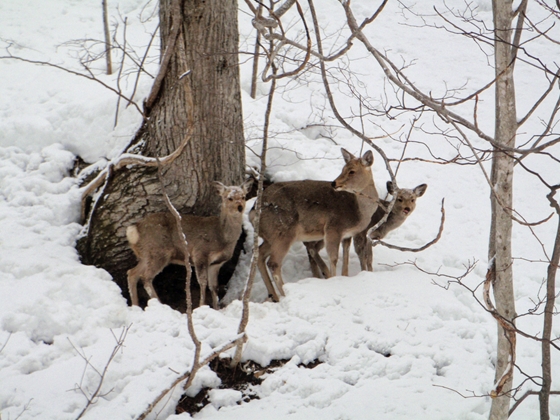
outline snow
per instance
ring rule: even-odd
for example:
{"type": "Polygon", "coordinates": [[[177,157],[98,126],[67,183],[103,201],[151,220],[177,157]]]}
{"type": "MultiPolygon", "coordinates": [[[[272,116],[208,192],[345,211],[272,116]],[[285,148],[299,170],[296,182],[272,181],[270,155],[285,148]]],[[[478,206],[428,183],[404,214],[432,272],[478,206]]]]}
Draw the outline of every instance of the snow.
{"type": "MultiPolygon", "coordinates": [[[[485,279],[489,222],[489,189],[479,167],[408,162],[398,168],[399,187],[410,188],[425,182],[430,186],[405,224],[385,238],[387,242],[417,248],[435,237],[440,223],[440,200],[445,197],[446,221],[442,239],[422,253],[409,254],[381,247],[374,248],[374,273],[359,272],[358,258],[351,253],[350,276],[313,280],[303,245],[294,245],[283,265],[286,295],[279,303],[266,302],[266,290],[258,275],[254,285],[244,358],[266,366],[272,359],[290,359],[287,364],[266,375],[263,384],[253,388],[260,398],[242,403],[239,391],[218,389],[221,380],[207,367],[199,372],[188,395],[210,386],[210,402],[195,419],[459,419],[487,419],[494,376],[496,323],[466,289],[404,263],[414,261],[428,272],[461,275],[469,263],[479,262],[464,282],[473,288],[485,279]],[[318,359],[321,363],[310,370],[301,366],[318,359]]],[[[101,382],[101,391],[83,415],[84,419],[136,419],[163,390],[192,365],[194,346],[188,334],[185,316],[152,299],[145,310],[129,307],[107,271],[81,264],[74,246],[81,229],[79,181],[71,175],[76,155],[101,168],[120,155],[142,120],[136,110],[121,103],[115,128],[116,96],[101,85],[54,68],[0,58],[0,352],[0,416],[4,419],[76,419],[101,382]]],[[[343,164],[340,146],[359,154],[362,142],[340,128],[332,116],[316,74],[306,73],[296,80],[281,80],[272,111],[268,174],[273,181],[300,179],[335,179],[343,164]]],[[[422,27],[420,19],[397,3],[391,1],[367,34],[397,63],[412,63],[407,74],[421,86],[439,96],[451,88],[470,92],[492,79],[491,58],[468,40],[434,28],[422,27]]],[[[70,40],[103,37],[99,2],[25,0],[0,4],[0,44],[15,55],[45,61],[79,71],[78,48],[70,40]]],[[[238,299],[247,276],[250,255],[242,255],[222,310],[199,307],[192,316],[205,355],[235,338],[242,308],[238,299]]],[[[118,25],[120,37],[127,17],[127,40],[137,48],[146,45],[157,23],[153,15],[157,1],[124,0],[109,2],[112,25],[118,25]]],[[[249,97],[251,61],[241,66],[248,165],[259,165],[251,150],[261,150],[260,138],[268,84],[260,83],[256,100],[249,97]]],[[[378,69],[358,43],[340,66],[350,65],[375,106],[395,98],[378,69]]],[[[541,296],[547,264],[515,260],[517,312],[527,312],[541,296]]],[[[552,211],[537,180],[518,169],[515,183],[516,209],[530,221],[542,220],[552,211]]],[[[544,88],[536,70],[520,62],[517,75],[520,117],[544,88]]],[[[334,50],[342,17],[339,1],[323,0],[318,13],[328,35],[324,48],[334,50]]],[[[544,261],[543,248],[526,227],[514,225],[514,256],[544,261]]],[[[540,344],[519,337],[517,360],[525,373],[540,375],[540,344]]],[[[412,131],[413,140],[426,141],[437,156],[453,157],[455,150],[439,136],[430,135],[430,116],[412,131]]],[[[399,133],[411,123],[405,116],[389,120],[373,116],[363,122],[371,136],[399,133]]],[[[173,412],[182,390],[177,386],[148,418],[183,420],[191,416],[173,412]]],[[[490,91],[480,94],[480,127],[493,132],[493,99],[490,91]]],[[[333,84],[342,115],[351,115],[357,105],[344,83],[333,84]]],[[[240,7],[241,49],[252,50],[254,35],[248,14],[240,7]]],[[[530,158],[528,163],[536,166],[550,183],[558,183],[558,169],[545,158],[530,158]]],[[[549,253],[556,226],[555,219],[533,228],[549,253]]],[[[374,173],[380,196],[385,197],[388,174],[379,155],[375,154],[374,173]]],[[[530,396],[516,411],[511,419],[538,418],[538,402],[530,396]]],[[[553,105],[547,101],[520,134],[523,141],[542,130],[538,117],[553,105]]],[[[404,145],[387,137],[375,141],[392,159],[401,157],[404,145]]],[[[541,316],[520,317],[518,326],[535,335],[543,329],[541,316]]],[[[365,0],[351,2],[359,20],[371,14],[371,3],[365,0]]],[[[490,0],[474,1],[480,18],[491,22],[490,0]]],[[[416,2],[415,11],[430,15],[425,22],[436,22],[431,2],[416,2]]],[[[142,77],[135,98],[139,103],[149,90],[151,77],[142,77]]],[[[102,74],[102,60],[94,65],[101,81],[116,87],[115,77],[102,74]]],[[[427,154],[426,148],[413,143],[405,151],[405,157],[427,154]]],[[[121,80],[123,90],[130,95],[135,85],[133,73],[121,80]]],[[[553,389],[560,389],[560,366],[553,363],[553,389]]],[[[560,399],[551,397],[551,417],[560,417],[560,399]]],[[[534,48],[550,59],[556,57],[542,42],[534,48]]],[[[528,11],[539,15],[538,5],[530,3],[528,11]]],[[[151,59],[148,69],[154,75],[158,68],[151,59]]],[[[456,0],[446,3],[459,9],[464,3],[456,0]]],[[[553,337],[560,335],[560,325],[554,325],[553,337]]],[[[525,378],[516,370],[516,384],[525,378]]],[[[522,389],[539,389],[527,382],[522,389]]]]}

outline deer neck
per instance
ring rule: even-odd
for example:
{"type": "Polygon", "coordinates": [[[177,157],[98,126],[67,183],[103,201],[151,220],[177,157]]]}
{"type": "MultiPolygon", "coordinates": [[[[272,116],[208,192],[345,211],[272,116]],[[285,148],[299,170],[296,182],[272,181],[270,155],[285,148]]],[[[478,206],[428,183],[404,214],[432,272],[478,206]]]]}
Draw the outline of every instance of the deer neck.
{"type": "Polygon", "coordinates": [[[236,241],[241,233],[243,213],[235,213],[233,214],[222,211],[220,215],[220,221],[221,229],[223,236],[226,241],[236,241]]]}
{"type": "Polygon", "coordinates": [[[372,178],[370,183],[361,191],[356,193],[358,205],[361,214],[363,218],[367,220],[366,225],[369,221],[376,210],[378,206],[379,198],[375,185],[372,178]]]}

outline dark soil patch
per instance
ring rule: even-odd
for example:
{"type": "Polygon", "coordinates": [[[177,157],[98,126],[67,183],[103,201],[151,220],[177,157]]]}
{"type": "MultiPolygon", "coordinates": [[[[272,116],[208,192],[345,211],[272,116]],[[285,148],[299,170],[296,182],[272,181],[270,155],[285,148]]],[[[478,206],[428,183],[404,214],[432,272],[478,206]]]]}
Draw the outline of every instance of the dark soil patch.
{"type": "MultiPolygon", "coordinates": [[[[271,373],[278,368],[285,364],[290,360],[274,360],[267,366],[263,368],[258,364],[250,361],[241,365],[234,369],[230,367],[230,359],[225,358],[223,359],[214,359],[209,366],[218,376],[222,382],[219,389],[233,389],[241,392],[243,396],[239,404],[243,402],[247,403],[254,399],[259,399],[258,395],[252,390],[252,386],[260,385],[263,381],[262,376],[267,373],[271,373]]],[[[187,412],[192,415],[203,409],[206,405],[210,403],[208,396],[209,388],[204,388],[195,397],[188,397],[185,393],[178,402],[176,409],[176,414],[187,412]]],[[[307,368],[312,369],[321,363],[316,360],[301,366],[307,368]]]]}

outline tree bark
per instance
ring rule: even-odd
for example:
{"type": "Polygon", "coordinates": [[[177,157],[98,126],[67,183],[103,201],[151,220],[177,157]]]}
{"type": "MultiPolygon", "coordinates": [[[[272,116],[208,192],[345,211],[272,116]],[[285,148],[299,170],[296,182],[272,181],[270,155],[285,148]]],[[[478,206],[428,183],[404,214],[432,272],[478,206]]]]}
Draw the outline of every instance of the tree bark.
{"type": "MultiPolygon", "coordinates": [[[[496,146],[493,151],[491,182],[493,187],[491,198],[491,228],[489,242],[489,260],[495,258],[495,276],[493,286],[496,309],[502,317],[513,322],[515,315],[515,305],[513,288],[512,247],[511,241],[512,223],[511,213],[513,205],[513,157],[496,146]]],[[[515,143],[517,127],[515,93],[513,75],[513,54],[511,45],[513,13],[511,0],[493,0],[495,67],[496,81],[495,102],[495,140],[498,145],[514,147],[515,143]]],[[[494,420],[504,420],[508,418],[512,381],[513,375],[501,390],[500,395],[493,399],[489,419],[494,420]]],[[[498,338],[496,368],[496,383],[502,377],[510,361],[511,344],[504,334],[502,327],[498,325],[498,338]]]]}
{"type": "MultiPolygon", "coordinates": [[[[551,390],[552,378],[551,368],[552,362],[551,346],[553,319],[555,309],[556,289],[556,279],[557,271],[560,260],[560,219],[559,218],[552,256],[547,269],[546,294],[546,301],[544,313],[543,338],[541,345],[542,357],[542,386],[539,394],[540,420],[550,420],[549,406],[549,402],[551,390]]],[[[555,210],[558,216],[560,217],[560,204],[554,198],[558,186],[547,195],[551,205],[555,210]]]]}
{"type": "MultiPolygon", "coordinates": [[[[162,55],[169,43],[169,37],[174,23],[181,22],[181,28],[159,94],[148,112],[145,122],[135,137],[129,150],[151,157],[167,155],[176,149],[188,133],[187,95],[192,92],[193,135],[182,154],[171,164],[163,168],[163,177],[168,195],[179,212],[208,215],[217,213],[219,200],[210,182],[217,180],[227,185],[240,184],[243,179],[245,164],[240,85],[239,81],[238,50],[237,2],[229,0],[186,0],[176,3],[172,0],[160,0],[160,30],[162,55]],[[173,16],[173,5],[178,3],[182,19],[173,16]]],[[[126,271],[137,263],[128,246],[125,235],[126,227],[138,221],[149,212],[167,211],[155,168],[133,167],[113,173],[93,210],[87,236],[80,240],[78,246],[83,262],[107,269],[127,297],[126,271]]],[[[166,291],[159,292],[157,280],[155,285],[162,300],[166,301],[166,291]]],[[[184,279],[170,294],[184,287],[184,279]]]]}

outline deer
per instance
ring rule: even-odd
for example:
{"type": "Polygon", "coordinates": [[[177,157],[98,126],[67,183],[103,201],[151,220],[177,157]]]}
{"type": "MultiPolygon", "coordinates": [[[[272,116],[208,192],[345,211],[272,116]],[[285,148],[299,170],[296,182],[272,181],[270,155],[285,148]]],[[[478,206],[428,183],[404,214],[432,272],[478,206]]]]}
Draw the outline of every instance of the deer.
{"type": "Polygon", "coordinates": [[[353,237],[354,243],[354,248],[359,258],[362,271],[373,271],[373,252],[371,244],[367,236],[372,240],[381,240],[390,232],[401,226],[415,209],[417,198],[423,196],[427,188],[427,184],[421,184],[412,189],[406,189],[396,188],[391,181],[387,181],[387,189],[388,193],[395,197],[395,203],[385,222],[376,229],[368,234],[368,230],[377,224],[386,214],[390,202],[382,199],[378,208],[372,217],[367,229],[353,237]]]}
{"type": "MultiPolygon", "coordinates": [[[[370,240],[380,240],[382,239],[390,232],[401,226],[410,215],[416,209],[416,199],[424,194],[427,188],[427,184],[421,184],[413,189],[396,188],[392,181],[386,183],[388,193],[395,198],[395,202],[385,222],[369,234],[370,241],[368,238],[368,231],[378,223],[380,222],[387,212],[390,202],[386,200],[379,200],[379,205],[365,230],[353,236],[354,248],[359,258],[361,269],[363,271],[373,271],[373,252],[370,240]]],[[[326,265],[319,255],[319,251],[323,248],[324,244],[321,240],[316,242],[305,242],[308,254],[312,272],[315,277],[324,277],[326,265]]],[[[351,239],[347,239],[348,243],[343,244],[343,264],[348,264],[349,257],[348,252],[351,239]]],[[[347,272],[348,268],[343,266],[343,270],[347,272]]]]}
{"type": "MultiPolygon", "coordinates": [[[[303,180],[274,183],[265,189],[263,193],[259,229],[259,235],[262,239],[257,260],[258,267],[270,297],[275,301],[285,294],[283,288],[284,283],[281,271],[283,261],[291,246],[297,241],[324,241],[331,265],[324,268],[326,277],[335,276],[340,244],[342,240],[352,237],[366,228],[377,208],[379,198],[372,175],[373,155],[372,151],[367,151],[360,157],[356,157],[343,148],[341,150],[345,163],[341,173],[334,181],[303,180]],[[269,269],[279,293],[277,294],[267,269],[269,269]]],[[[249,217],[255,227],[256,209],[252,208],[249,217]]]]}
{"type": "Polygon", "coordinates": [[[212,294],[212,307],[218,310],[218,274],[222,265],[232,257],[237,241],[241,235],[246,196],[250,189],[253,180],[249,180],[240,186],[226,186],[216,180],[213,184],[221,198],[221,208],[219,216],[197,216],[189,214],[181,214],[181,232],[179,232],[176,217],[169,212],[152,213],[136,224],[127,227],[126,234],[130,246],[137,258],[138,264],[127,272],[128,278],[128,286],[132,305],[139,306],[137,285],[140,279],[150,298],[159,299],[152,283],[155,276],[170,264],[185,265],[184,240],[187,240],[187,250],[195,270],[200,289],[200,306],[205,305],[207,286],[212,294]]]}

